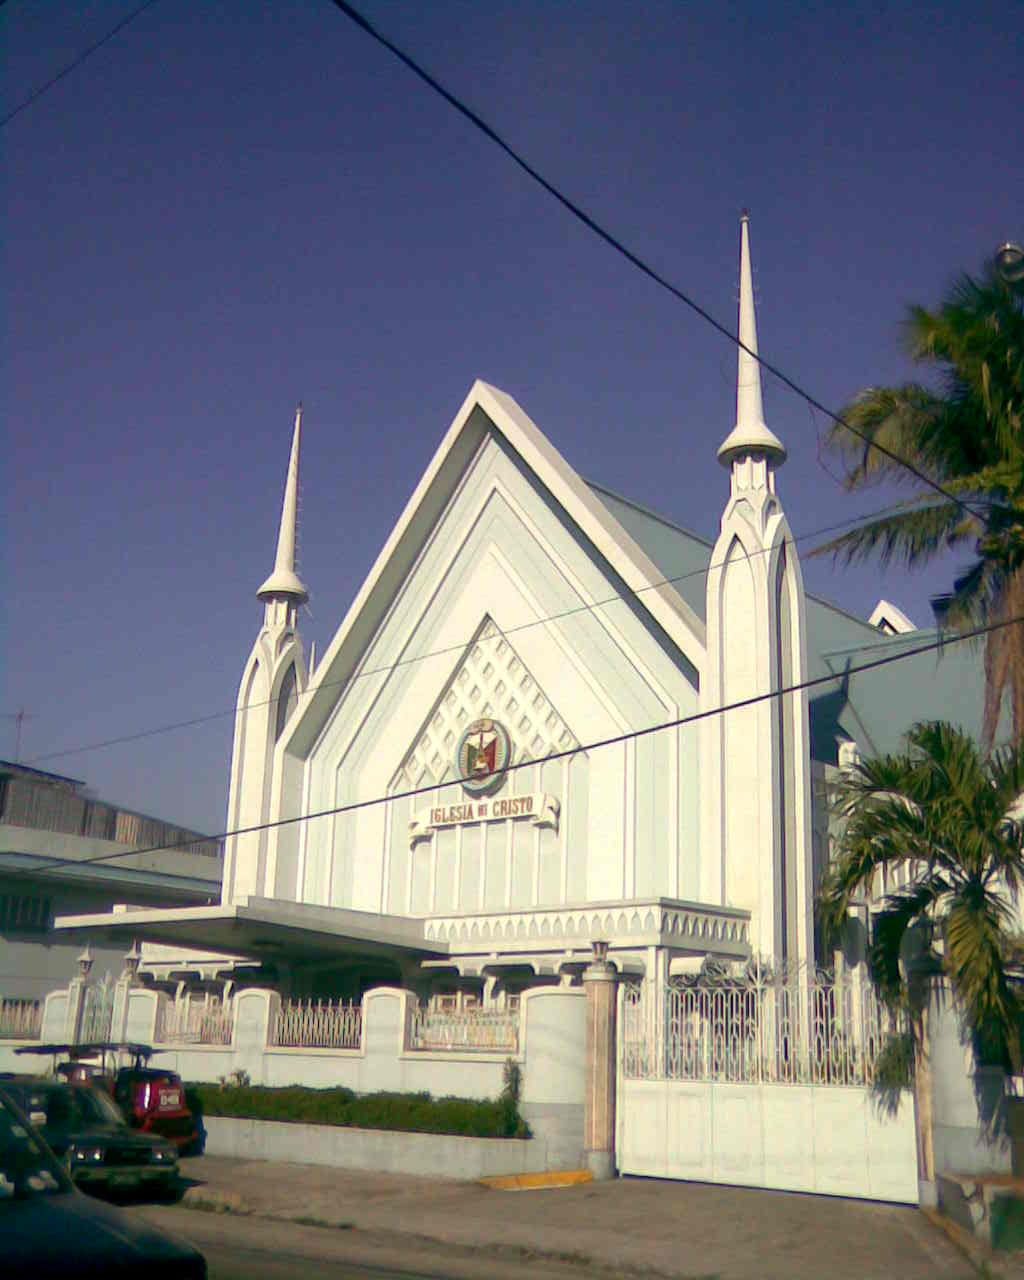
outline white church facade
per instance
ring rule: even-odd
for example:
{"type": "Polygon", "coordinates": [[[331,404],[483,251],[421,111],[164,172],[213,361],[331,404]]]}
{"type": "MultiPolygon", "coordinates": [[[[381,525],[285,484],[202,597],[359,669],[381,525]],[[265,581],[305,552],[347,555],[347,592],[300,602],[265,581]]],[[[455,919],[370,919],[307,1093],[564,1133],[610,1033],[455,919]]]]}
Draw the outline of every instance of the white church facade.
{"type": "Polygon", "coordinates": [[[582,479],[509,394],[476,381],[326,651],[313,666],[299,632],[299,609],[309,596],[294,567],[302,419],[296,414],[274,569],[258,592],[265,613],[238,690],[221,903],[210,907],[65,920],[69,928],[149,941],[148,969],[158,977],[190,967],[189,950],[200,949],[211,977],[226,954],[289,994],[357,997],[379,982],[464,993],[485,1003],[540,983],[573,983],[601,940],[620,972],[666,977],[713,957],[722,961],[814,962],[814,888],[828,854],[827,776],[845,750],[891,750],[912,720],[931,714],[972,721],[977,662],[911,658],[861,680],[849,670],[884,644],[907,644],[908,621],[883,629],[807,595],[779,481],[787,451],[763,418],[747,218],[742,220],[736,422],[717,452],[728,483],[715,545],[582,479]],[[807,679],[835,675],[808,692],[807,679]]]}
{"type": "MultiPolygon", "coordinates": [[[[926,1144],[909,1098],[883,1123],[869,1097],[873,1068],[889,1025],[859,966],[870,904],[862,903],[842,954],[826,954],[815,931],[814,893],[830,854],[829,781],[854,756],[895,750],[913,721],[938,717],[980,730],[982,665],[971,646],[948,644],[939,655],[897,607],[883,600],[868,621],[805,592],[796,542],[784,509],[784,445],[764,421],[747,219],[741,231],[736,419],[718,450],[724,509],[714,544],[582,478],[509,394],[476,381],[327,649],[314,663],[300,638],[299,613],[309,595],[294,563],[302,413],[295,418],[274,567],[258,592],[264,614],[237,691],[221,900],[214,905],[64,917],[56,924],[76,938],[131,947],[113,1020],[122,1038],[150,1040],[186,1079],[210,1079],[241,1068],[259,1084],[329,1084],[494,1096],[509,1053],[525,1068],[528,1121],[548,1144],[541,1166],[631,1172],[934,1203],[935,1167],[982,1167],[989,1156],[962,1116],[926,1144]]],[[[52,1024],[75,1038],[86,978],[53,996],[52,1024]]],[[[949,1063],[933,1114],[964,1090],[970,1069],[950,1028],[949,1063]]]]}

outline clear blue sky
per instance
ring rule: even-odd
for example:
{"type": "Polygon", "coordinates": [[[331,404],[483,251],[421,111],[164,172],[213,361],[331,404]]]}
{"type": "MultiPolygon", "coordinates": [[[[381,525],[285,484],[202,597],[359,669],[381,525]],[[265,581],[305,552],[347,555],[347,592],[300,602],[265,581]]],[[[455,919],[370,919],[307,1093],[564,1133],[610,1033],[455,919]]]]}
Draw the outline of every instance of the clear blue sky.
{"type": "MultiPolygon", "coordinates": [[[[232,717],[119,747],[58,756],[52,753],[233,706],[239,675],[262,614],[253,592],[271,568],[294,403],[305,400],[300,569],[313,595],[303,633],[323,650],[475,376],[508,390],[582,474],[713,537],[728,488],[714,451],[733,423],[734,349],[599,242],[326,0],[256,4],[161,0],[0,133],[6,179],[5,590],[1,711],[26,710],[22,758],[86,780],[105,798],[212,831],[223,826],[232,717]]],[[[958,270],[975,270],[1001,240],[1024,237],[1017,5],[997,4],[592,3],[365,0],[365,14],[476,108],[575,199],[729,326],[734,326],[739,212],[750,207],[761,351],[835,408],[864,385],[906,377],[896,338],[907,302],[936,303],[958,270]]],[[[2,114],[130,11],[132,4],[9,1],[2,10],[2,114]]],[[[888,493],[846,497],[818,460],[818,423],[804,403],[768,378],[766,418],[791,451],[779,488],[797,536],[885,503],[888,493]]],[[[951,563],[917,577],[804,562],[808,586],[865,615],[882,593],[926,625],[929,596],[952,581],[951,563]]],[[[14,722],[1,721],[0,756],[14,754],[14,722]]]]}

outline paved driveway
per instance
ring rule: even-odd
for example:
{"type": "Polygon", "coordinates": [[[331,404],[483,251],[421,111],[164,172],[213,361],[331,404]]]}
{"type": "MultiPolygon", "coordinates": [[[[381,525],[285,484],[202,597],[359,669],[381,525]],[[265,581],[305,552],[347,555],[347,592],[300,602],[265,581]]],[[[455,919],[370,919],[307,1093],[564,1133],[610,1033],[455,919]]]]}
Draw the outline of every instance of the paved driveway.
{"type": "Polygon", "coordinates": [[[514,1192],[490,1190],[474,1183],[207,1156],[182,1162],[183,1173],[196,1184],[188,1196],[264,1217],[348,1226],[381,1237],[418,1237],[490,1252],[495,1256],[574,1261],[592,1273],[607,1269],[623,1274],[644,1271],[672,1277],[718,1277],[722,1280],[852,1280],[897,1276],[902,1280],[973,1277],[976,1272],[941,1233],[916,1209],[864,1201],[760,1190],[631,1178],[559,1189],[514,1192]]]}

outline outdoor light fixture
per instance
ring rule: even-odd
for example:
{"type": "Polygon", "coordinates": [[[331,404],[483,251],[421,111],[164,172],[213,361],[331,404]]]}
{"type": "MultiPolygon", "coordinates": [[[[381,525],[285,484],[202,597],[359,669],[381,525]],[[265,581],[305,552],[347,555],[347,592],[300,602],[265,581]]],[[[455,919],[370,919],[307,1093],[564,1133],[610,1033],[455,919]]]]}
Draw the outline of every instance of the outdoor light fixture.
{"type": "Polygon", "coordinates": [[[997,272],[1003,280],[1009,283],[1018,283],[1024,280],[1024,249],[1017,243],[1009,241],[1000,246],[995,255],[995,264],[997,272]]]}

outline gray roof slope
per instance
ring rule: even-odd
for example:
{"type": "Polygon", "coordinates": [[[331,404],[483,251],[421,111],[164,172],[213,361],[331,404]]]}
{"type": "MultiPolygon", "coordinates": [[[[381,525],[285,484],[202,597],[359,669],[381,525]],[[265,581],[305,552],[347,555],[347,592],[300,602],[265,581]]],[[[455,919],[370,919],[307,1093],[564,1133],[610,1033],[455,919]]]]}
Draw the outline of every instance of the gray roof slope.
{"type": "MultiPolygon", "coordinates": [[[[976,737],[980,732],[983,703],[983,668],[980,646],[973,642],[954,642],[939,651],[920,654],[850,677],[844,685],[811,694],[812,755],[819,760],[835,763],[837,737],[850,737],[871,753],[895,751],[903,733],[917,720],[942,718],[959,724],[976,737]]],[[[713,543],[594,483],[589,486],[701,619],[705,619],[706,574],[713,543]]],[[[812,594],[806,595],[806,615],[809,676],[813,678],[856,666],[887,654],[920,647],[937,638],[933,630],[920,630],[900,637],[885,636],[867,622],[812,594]]]]}

